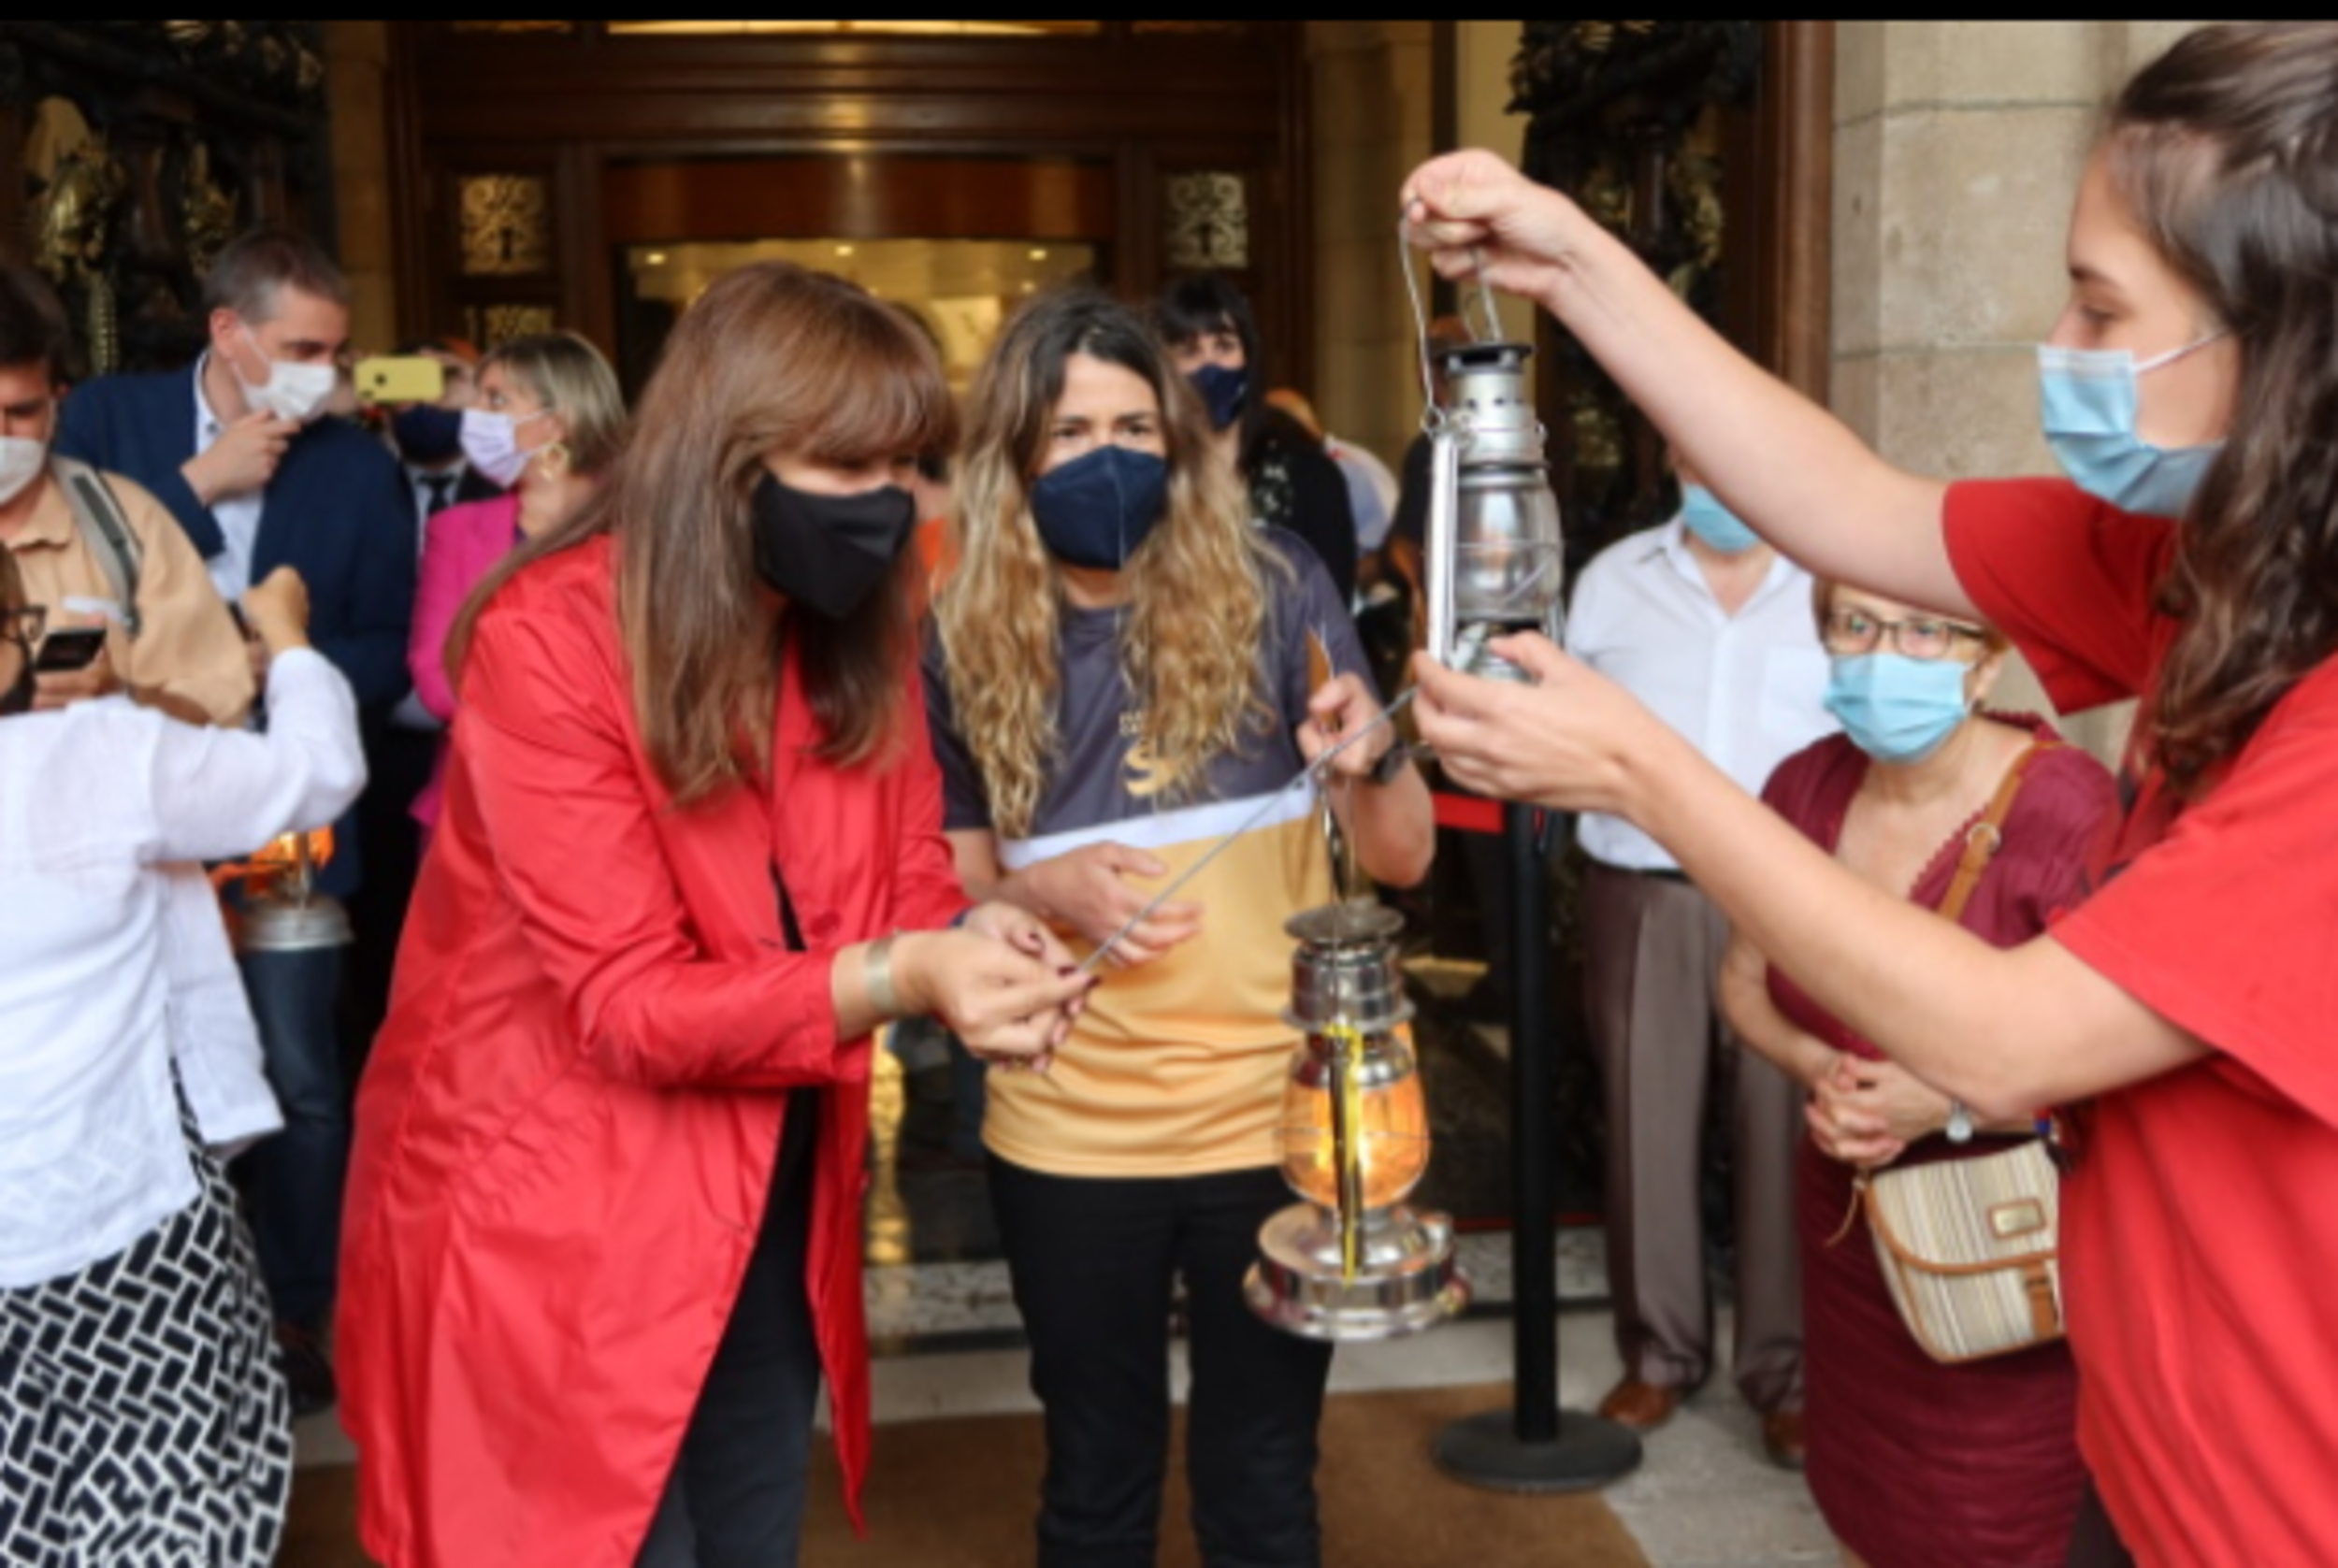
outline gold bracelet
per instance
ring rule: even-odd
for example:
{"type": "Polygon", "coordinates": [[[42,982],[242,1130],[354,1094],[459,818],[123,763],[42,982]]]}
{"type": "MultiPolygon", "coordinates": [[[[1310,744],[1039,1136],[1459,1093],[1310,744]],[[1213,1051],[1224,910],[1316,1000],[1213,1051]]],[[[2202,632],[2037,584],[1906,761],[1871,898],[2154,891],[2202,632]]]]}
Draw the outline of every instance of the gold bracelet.
{"type": "Polygon", "coordinates": [[[893,984],[890,968],[892,943],[897,933],[889,932],[871,942],[864,948],[863,975],[864,990],[873,1008],[885,1018],[898,1019],[906,1014],[893,984]]]}

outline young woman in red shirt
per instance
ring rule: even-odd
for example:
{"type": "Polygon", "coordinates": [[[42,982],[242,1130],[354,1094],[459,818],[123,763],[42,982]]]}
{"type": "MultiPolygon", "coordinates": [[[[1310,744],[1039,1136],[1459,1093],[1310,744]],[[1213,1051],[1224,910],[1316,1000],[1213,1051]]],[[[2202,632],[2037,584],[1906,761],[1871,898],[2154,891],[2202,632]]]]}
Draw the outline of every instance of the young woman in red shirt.
{"type": "Polygon", "coordinates": [[[2317,1393],[2338,1380],[2326,1287],[2338,1267],[2338,1059],[2326,1032],[2338,1005],[2338,22],[2221,24],[2189,34],[2127,84],[2085,166],[2067,236],[2071,300],[2039,353],[2046,434],[2069,479],[1943,484],[1888,465],[1842,424],[1735,353],[1596,222],[1489,153],[1459,152],[1416,169],[1402,193],[1414,236],[1447,276],[1481,275],[1551,309],[1748,523],[1814,572],[2005,629],[2064,712],[2140,697],[2119,819],[2095,848],[2087,894],[2040,937],[2003,950],[1855,875],[1715,771],[1614,687],[1531,636],[1496,645],[1539,683],[1498,686],[1422,666],[1422,729],[1450,771],[1486,794],[1625,815],[1661,840],[1757,946],[1848,1027],[1984,1120],[2057,1110],[2067,1156],[2061,1250],[2071,1345],[2080,1366],[2079,1445],[2112,1526],[2136,1561],[2191,1568],[2338,1559],[2338,1408],[2317,1393]]]}

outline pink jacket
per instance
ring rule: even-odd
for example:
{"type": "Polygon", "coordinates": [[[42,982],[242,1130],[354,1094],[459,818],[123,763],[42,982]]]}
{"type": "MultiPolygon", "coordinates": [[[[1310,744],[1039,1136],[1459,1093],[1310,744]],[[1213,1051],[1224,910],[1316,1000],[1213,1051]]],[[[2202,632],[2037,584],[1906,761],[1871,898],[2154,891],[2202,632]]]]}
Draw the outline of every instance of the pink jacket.
{"type": "MultiPolygon", "coordinates": [[[[409,662],[416,695],[426,709],[451,725],[458,703],[444,658],[448,639],[459,611],[483,576],[514,547],[519,535],[520,498],[515,494],[446,508],[428,520],[409,639],[409,662]]],[[[435,827],[441,810],[447,746],[442,739],[431,779],[411,806],[411,814],[426,827],[435,827]]]]}

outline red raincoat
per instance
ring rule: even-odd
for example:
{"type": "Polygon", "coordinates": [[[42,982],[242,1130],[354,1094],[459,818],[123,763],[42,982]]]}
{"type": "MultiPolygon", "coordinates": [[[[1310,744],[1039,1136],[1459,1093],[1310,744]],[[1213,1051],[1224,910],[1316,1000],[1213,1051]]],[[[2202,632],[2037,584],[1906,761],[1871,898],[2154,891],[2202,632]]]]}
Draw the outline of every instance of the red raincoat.
{"type": "Polygon", "coordinates": [[[642,751],[613,606],[614,547],[605,538],[543,561],[511,582],[478,626],[455,734],[444,813],[409,918],[391,1013],[363,1081],[347,1199],[337,1340],[343,1418],[359,1449],[361,1539],[390,1568],[630,1568],[670,1472],[758,1233],[789,1090],[822,1089],[808,1279],[848,1501],[856,1515],[871,1421],[859,1240],[871,1043],[837,1039],[829,975],[835,950],[894,928],[943,926],[966,904],[940,829],[940,783],[920,725],[902,762],[843,772],[808,755],[818,737],[788,656],[771,785],[676,811],[642,751]],[[778,868],[810,952],[786,951],[773,870],[778,868]]]}

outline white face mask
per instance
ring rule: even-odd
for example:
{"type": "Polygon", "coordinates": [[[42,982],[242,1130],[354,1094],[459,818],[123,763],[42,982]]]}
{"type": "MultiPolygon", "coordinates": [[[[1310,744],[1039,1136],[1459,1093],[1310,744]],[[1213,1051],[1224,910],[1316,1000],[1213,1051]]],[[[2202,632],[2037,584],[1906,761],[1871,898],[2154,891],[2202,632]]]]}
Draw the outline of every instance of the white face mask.
{"type": "Polygon", "coordinates": [[[46,470],[49,448],[46,441],[16,437],[0,437],[0,507],[12,502],[46,470]]]}
{"type": "Polygon", "coordinates": [[[462,412],[461,444],[468,462],[498,487],[509,489],[519,480],[538,450],[520,450],[517,433],[520,426],[543,417],[552,410],[541,409],[519,418],[504,412],[469,408],[462,412]]]}
{"type": "MultiPolygon", "coordinates": [[[[277,418],[305,424],[316,417],[323,410],[338,386],[338,372],[331,363],[307,364],[269,359],[267,382],[256,386],[248,381],[231,358],[228,365],[251,407],[277,418]]],[[[255,352],[261,347],[247,324],[238,324],[255,352]]]]}

